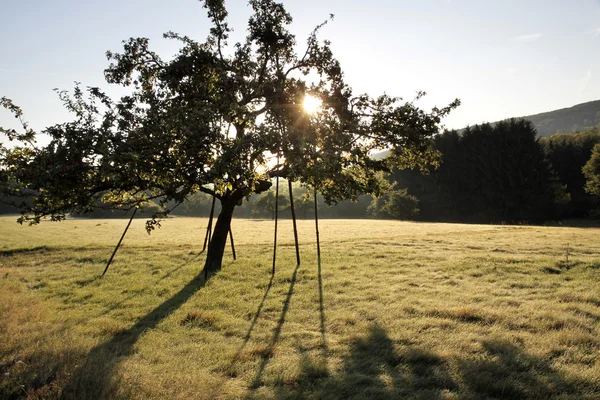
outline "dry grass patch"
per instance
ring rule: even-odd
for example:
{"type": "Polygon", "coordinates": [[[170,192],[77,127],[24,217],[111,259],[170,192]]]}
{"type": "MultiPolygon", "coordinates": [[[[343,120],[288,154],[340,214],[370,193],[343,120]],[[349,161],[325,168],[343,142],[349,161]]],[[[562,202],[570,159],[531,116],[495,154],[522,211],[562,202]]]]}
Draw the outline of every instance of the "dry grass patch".
{"type": "Polygon", "coordinates": [[[272,221],[233,221],[238,259],[235,263],[226,252],[224,269],[206,282],[199,276],[203,259],[200,250],[206,219],[172,218],[150,237],[144,232],[143,221],[136,220],[106,277],[97,279],[126,221],[69,220],[59,224],[43,223],[35,228],[19,227],[11,219],[1,218],[3,237],[0,246],[0,379],[0,398],[128,398],[269,399],[525,398],[600,399],[600,229],[542,227],[406,223],[393,221],[329,220],[321,221],[322,263],[317,265],[313,221],[299,221],[302,263],[296,267],[291,221],[280,221],[281,244],[275,277],[271,279],[272,221]],[[570,246],[568,266],[564,260],[566,243],[570,246]]]}
{"type": "Polygon", "coordinates": [[[217,315],[214,313],[199,311],[190,311],[186,316],[181,322],[181,326],[182,325],[190,327],[209,328],[215,326],[219,319],[217,315]]]}

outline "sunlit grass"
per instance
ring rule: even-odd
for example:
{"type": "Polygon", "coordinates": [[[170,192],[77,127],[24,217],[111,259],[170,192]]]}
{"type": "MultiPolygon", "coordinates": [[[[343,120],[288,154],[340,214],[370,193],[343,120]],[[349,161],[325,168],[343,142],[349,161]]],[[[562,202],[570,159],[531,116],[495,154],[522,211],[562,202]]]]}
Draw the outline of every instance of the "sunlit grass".
{"type": "Polygon", "coordinates": [[[204,262],[201,251],[206,219],[171,218],[151,237],[145,233],[142,220],[135,221],[105,279],[98,279],[126,220],[69,220],[58,224],[44,223],[36,227],[21,227],[11,218],[0,218],[0,397],[160,399],[167,398],[311,398],[318,399],[373,398],[599,398],[600,389],[600,229],[578,228],[404,223],[391,221],[321,220],[322,264],[318,269],[313,221],[299,221],[302,263],[296,267],[290,220],[281,222],[277,272],[271,280],[272,221],[236,220],[233,225],[238,261],[226,252],[224,269],[205,283],[198,275],[204,262]]]}

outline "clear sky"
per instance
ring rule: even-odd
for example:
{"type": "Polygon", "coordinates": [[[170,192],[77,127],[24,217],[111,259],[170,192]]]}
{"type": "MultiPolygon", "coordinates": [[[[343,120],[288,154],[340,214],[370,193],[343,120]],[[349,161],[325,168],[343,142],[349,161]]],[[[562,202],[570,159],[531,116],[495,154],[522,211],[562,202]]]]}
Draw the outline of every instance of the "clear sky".
{"type": "MultiPolygon", "coordinates": [[[[412,99],[416,90],[425,90],[429,95],[419,103],[424,107],[442,106],[459,97],[463,105],[444,121],[448,128],[460,128],[466,125],[553,110],[600,98],[600,0],[360,0],[283,0],[295,20],[291,28],[301,44],[312,28],[334,13],[336,19],[322,30],[320,37],[331,40],[334,53],[341,62],[348,83],[359,93],[379,94],[385,93],[412,99]]],[[[52,0],[0,0],[0,96],[9,97],[24,109],[25,117],[36,130],[68,118],[52,88],[72,89],[74,80],[86,86],[99,86],[116,95],[121,92],[104,84],[103,71],[108,64],[105,55],[106,50],[120,51],[121,40],[131,37],[150,37],[152,48],[165,58],[175,53],[178,43],[162,39],[162,33],[171,30],[202,41],[207,37],[209,26],[202,4],[195,0],[52,0]]],[[[228,0],[229,21],[234,30],[233,40],[243,39],[249,9],[244,0],[228,0]]],[[[0,126],[15,126],[9,114],[2,110],[0,114],[0,126]]]]}

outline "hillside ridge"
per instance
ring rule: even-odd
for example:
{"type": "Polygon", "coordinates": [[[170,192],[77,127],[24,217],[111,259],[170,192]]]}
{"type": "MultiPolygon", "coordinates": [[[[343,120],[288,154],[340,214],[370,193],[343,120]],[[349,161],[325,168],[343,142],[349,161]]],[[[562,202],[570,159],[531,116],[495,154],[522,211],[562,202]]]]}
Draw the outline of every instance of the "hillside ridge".
{"type": "MultiPolygon", "coordinates": [[[[522,118],[530,121],[535,125],[539,137],[544,137],[552,135],[556,133],[571,133],[589,130],[600,126],[600,100],[595,100],[564,108],[516,118],[522,118]]],[[[500,121],[496,121],[491,123],[493,125],[500,121]]],[[[458,130],[460,133],[463,129],[458,130]]]]}

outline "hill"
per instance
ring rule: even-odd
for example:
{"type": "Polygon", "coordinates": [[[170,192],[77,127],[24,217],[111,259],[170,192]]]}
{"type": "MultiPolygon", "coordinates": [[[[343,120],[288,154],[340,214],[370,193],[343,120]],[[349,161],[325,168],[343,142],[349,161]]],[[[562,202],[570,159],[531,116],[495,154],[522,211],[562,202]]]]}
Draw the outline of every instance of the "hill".
{"type": "MultiPolygon", "coordinates": [[[[534,124],[538,132],[538,137],[545,137],[550,136],[556,133],[571,133],[589,130],[596,127],[600,127],[600,100],[583,103],[570,107],[532,115],[519,117],[530,121],[534,124]]],[[[465,128],[460,128],[457,132],[461,133],[465,128]]],[[[495,125],[498,121],[491,123],[491,125],[495,125]]]]}
{"type": "Polygon", "coordinates": [[[551,135],[558,132],[565,133],[572,133],[578,131],[583,131],[600,126],[600,100],[588,102],[579,104],[571,107],[533,115],[522,117],[533,122],[538,131],[538,135],[542,137],[551,135]]]}

